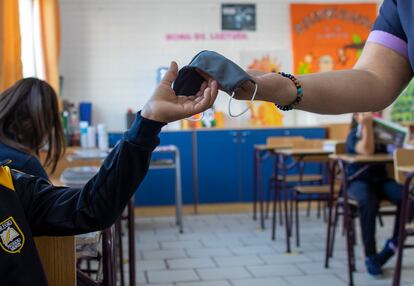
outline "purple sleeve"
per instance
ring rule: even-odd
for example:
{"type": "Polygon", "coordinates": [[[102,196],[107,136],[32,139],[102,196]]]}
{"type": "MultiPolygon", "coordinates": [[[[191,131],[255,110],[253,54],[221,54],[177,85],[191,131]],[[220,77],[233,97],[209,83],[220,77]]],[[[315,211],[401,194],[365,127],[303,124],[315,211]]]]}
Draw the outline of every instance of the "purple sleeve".
{"type": "Polygon", "coordinates": [[[407,38],[401,24],[400,18],[398,13],[396,0],[385,0],[380,9],[380,13],[368,38],[367,42],[376,43],[391,49],[403,56],[408,58],[408,53],[407,38]]]}

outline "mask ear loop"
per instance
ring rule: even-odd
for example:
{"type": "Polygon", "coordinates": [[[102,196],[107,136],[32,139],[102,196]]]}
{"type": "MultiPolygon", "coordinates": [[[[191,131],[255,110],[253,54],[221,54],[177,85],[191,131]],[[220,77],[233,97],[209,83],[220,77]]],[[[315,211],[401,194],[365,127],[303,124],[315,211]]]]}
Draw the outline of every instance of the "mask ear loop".
{"type": "Polygon", "coordinates": [[[228,112],[231,117],[238,117],[246,113],[250,108],[250,107],[254,102],[254,100],[256,96],[258,89],[258,85],[259,84],[255,83],[255,89],[251,99],[249,105],[245,110],[238,114],[233,114],[231,110],[231,103],[234,98],[235,94],[235,90],[232,94],[229,101],[228,108],[228,112]]]}

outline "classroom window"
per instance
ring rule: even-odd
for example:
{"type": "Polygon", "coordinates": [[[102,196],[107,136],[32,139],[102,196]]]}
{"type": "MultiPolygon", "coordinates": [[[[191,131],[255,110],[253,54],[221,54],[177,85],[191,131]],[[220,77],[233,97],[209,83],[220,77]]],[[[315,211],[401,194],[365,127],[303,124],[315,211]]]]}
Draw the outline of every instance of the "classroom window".
{"type": "Polygon", "coordinates": [[[38,0],[19,0],[19,7],[21,42],[21,59],[23,67],[23,77],[35,77],[43,79],[45,76],[42,52],[42,47],[40,27],[40,18],[38,0]]]}

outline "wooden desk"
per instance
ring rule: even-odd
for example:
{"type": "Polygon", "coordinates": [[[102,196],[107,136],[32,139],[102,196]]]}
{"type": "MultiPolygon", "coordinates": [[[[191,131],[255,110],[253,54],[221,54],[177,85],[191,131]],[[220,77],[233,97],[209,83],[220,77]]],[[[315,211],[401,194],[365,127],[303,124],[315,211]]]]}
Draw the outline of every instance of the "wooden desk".
{"type": "Polygon", "coordinates": [[[275,150],[276,153],[286,156],[308,156],[325,155],[327,156],[332,153],[332,151],[324,150],[324,149],[300,148],[301,149],[296,148],[292,148],[290,149],[283,149],[275,150]]]}
{"type": "Polygon", "coordinates": [[[254,149],[261,151],[271,151],[280,149],[284,149],[284,148],[288,149],[292,148],[292,144],[291,144],[285,143],[287,144],[278,144],[277,146],[271,145],[262,144],[254,145],[254,149]]]}
{"type": "MultiPolygon", "coordinates": [[[[40,237],[34,238],[35,242],[48,282],[49,286],[72,286],[76,285],[76,257],[75,236],[66,236],[64,237],[40,237]]],[[[52,184],[59,186],[64,185],[57,179],[51,179],[52,184]]]]}
{"type": "MultiPolygon", "coordinates": [[[[291,250],[290,237],[292,236],[291,223],[288,215],[289,211],[287,195],[287,184],[286,177],[287,171],[296,167],[299,167],[300,178],[302,178],[304,171],[304,162],[321,162],[328,161],[328,156],[333,152],[322,148],[316,148],[303,147],[305,148],[276,149],[272,151],[276,154],[275,178],[279,178],[279,169],[282,173],[281,191],[285,192],[284,206],[286,238],[286,252],[290,254],[291,250]],[[286,165],[285,158],[293,158],[293,163],[286,165]]],[[[272,240],[275,240],[276,236],[276,206],[277,202],[276,198],[279,191],[278,183],[275,186],[275,192],[273,204],[272,231],[272,240]]]]}
{"type": "Polygon", "coordinates": [[[69,236],[65,237],[41,237],[35,238],[36,246],[40,256],[44,271],[45,271],[49,286],[72,286],[76,285],[76,269],[75,262],[76,264],[75,249],[75,240],[74,236],[69,236]]]}
{"type": "Polygon", "coordinates": [[[344,154],[333,154],[328,157],[333,160],[339,160],[347,164],[357,163],[366,164],[373,164],[392,163],[393,159],[392,155],[388,154],[380,154],[366,155],[344,154]]]}
{"type": "Polygon", "coordinates": [[[260,217],[260,221],[261,229],[264,230],[265,228],[264,213],[264,203],[263,188],[261,168],[261,163],[266,157],[274,155],[275,150],[283,149],[287,149],[292,147],[292,143],[283,143],[276,146],[271,144],[269,145],[264,144],[260,144],[254,145],[254,167],[253,169],[254,173],[253,194],[253,220],[257,220],[257,203],[259,199],[260,217]]]}
{"type": "MultiPolygon", "coordinates": [[[[65,237],[38,237],[34,239],[48,282],[49,286],[72,286],[76,285],[76,259],[75,236],[67,236],[65,237]]],[[[67,155],[73,153],[73,149],[68,147],[66,154],[59,162],[55,174],[49,174],[50,180],[54,185],[62,185],[59,179],[61,172],[70,164],[67,159],[67,155]]],[[[45,154],[41,154],[41,158],[44,157],[45,154]]]]}
{"type": "Polygon", "coordinates": [[[328,161],[328,155],[332,154],[332,151],[323,149],[321,148],[296,148],[292,149],[285,149],[275,150],[274,152],[280,155],[285,156],[292,157],[297,161],[311,161],[313,162],[328,161]]]}

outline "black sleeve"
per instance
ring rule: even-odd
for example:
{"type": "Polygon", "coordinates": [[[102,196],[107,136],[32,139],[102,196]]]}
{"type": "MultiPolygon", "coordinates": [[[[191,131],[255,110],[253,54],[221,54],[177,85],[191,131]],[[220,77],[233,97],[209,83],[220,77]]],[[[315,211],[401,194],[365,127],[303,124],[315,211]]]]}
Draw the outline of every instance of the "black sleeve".
{"type": "Polygon", "coordinates": [[[148,169],[152,151],[159,143],[158,134],[164,124],[146,119],[138,115],[130,130],[125,133],[124,138],[109,155],[96,175],[81,189],[74,189],[66,187],[56,187],[50,184],[47,180],[17,172],[12,173],[15,188],[21,200],[34,236],[49,235],[55,236],[79,234],[103,229],[111,225],[119,216],[143,179],[148,169]]]}

